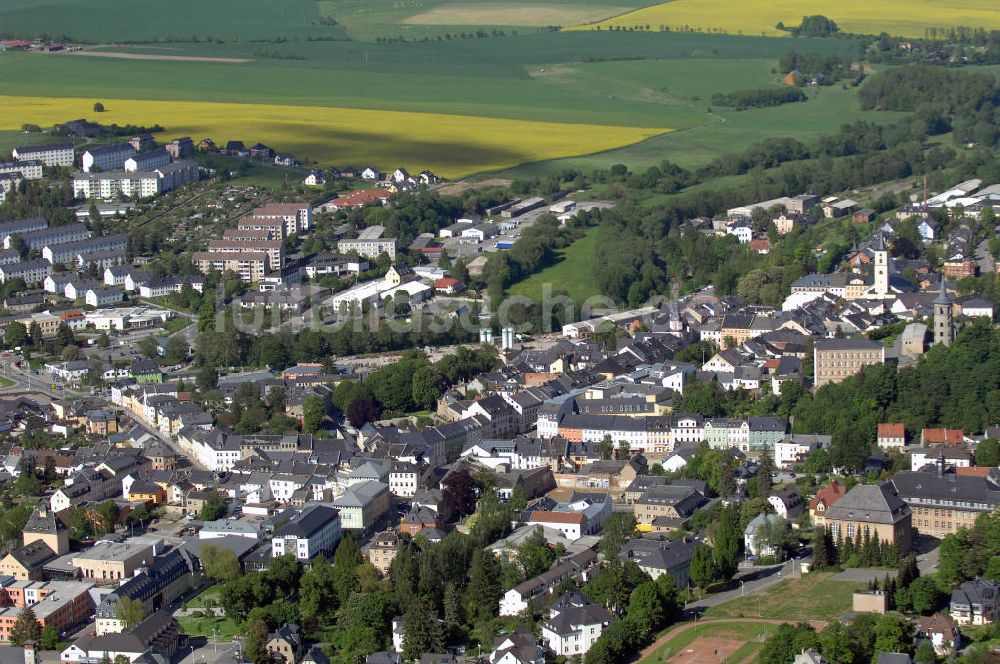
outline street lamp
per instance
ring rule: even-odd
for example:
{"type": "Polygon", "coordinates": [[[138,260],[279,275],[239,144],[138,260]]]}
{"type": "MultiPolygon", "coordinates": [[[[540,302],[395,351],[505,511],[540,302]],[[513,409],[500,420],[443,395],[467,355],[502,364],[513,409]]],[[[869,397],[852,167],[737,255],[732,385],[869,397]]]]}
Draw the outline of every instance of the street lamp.
{"type": "Polygon", "coordinates": [[[740,583],[741,597],[744,596],[744,580],[740,580],[740,583]]]}

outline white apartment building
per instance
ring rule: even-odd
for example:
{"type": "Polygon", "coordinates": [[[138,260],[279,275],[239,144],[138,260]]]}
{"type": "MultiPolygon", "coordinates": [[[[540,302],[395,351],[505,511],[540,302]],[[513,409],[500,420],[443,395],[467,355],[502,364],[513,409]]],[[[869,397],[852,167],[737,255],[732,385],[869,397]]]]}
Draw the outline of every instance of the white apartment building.
{"type": "Polygon", "coordinates": [[[289,521],[276,530],[272,542],[272,559],[291,553],[297,560],[308,561],[320,554],[332,555],[336,545],[341,538],[341,525],[338,510],[324,505],[309,505],[289,521]]]}
{"type": "Polygon", "coordinates": [[[269,273],[270,258],[266,252],[223,253],[219,252],[195,252],[192,256],[192,262],[203,274],[213,271],[221,273],[231,271],[238,275],[242,280],[250,282],[258,282],[269,273]]]}
{"type": "Polygon", "coordinates": [[[59,167],[72,167],[74,163],[74,148],[72,144],[56,144],[20,147],[12,149],[12,158],[17,161],[39,161],[46,166],[59,167]]]}
{"type": "Polygon", "coordinates": [[[82,170],[86,173],[90,173],[97,169],[101,171],[109,171],[122,170],[127,159],[136,155],[136,149],[129,143],[95,148],[85,151],[81,157],[82,170]]]}
{"type": "Polygon", "coordinates": [[[41,161],[35,160],[24,160],[26,161],[4,162],[0,163],[0,174],[18,174],[25,179],[29,180],[40,179],[43,175],[43,165],[41,161]]]}
{"type": "Polygon", "coordinates": [[[0,283],[6,283],[7,279],[23,278],[26,284],[30,285],[43,282],[51,273],[53,267],[49,262],[41,259],[30,261],[4,265],[0,266],[0,283]]]}
{"type": "Polygon", "coordinates": [[[161,194],[160,179],[156,173],[127,173],[119,171],[107,173],[92,173],[75,176],[73,180],[74,196],[80,199],[113,199],[121,197],[133,197],[142,198],[154,196],[161,194]]]}
{"type": "Polygon", "coordinates": [[[340,240],[337,245],[338,252],[343,253],[355,252],[357,255],[368,258],[377,258],[380,254],[385,253],[393,260],[396,256],[396,238],[384,238],[366,239],[358,238],[354,239],[340,240]]]}
{"type": "Polygon", "coordinates": [[[161,148],[153,151],[138,154],[128,157],[124,162],[123,167],[126,172],[151,172],[159,168],[166,166],[172,162],[172,158],[166,150],[161,148]]]}
{"type": "Polygon", "coordinates": [[[541,638],[553,652],[564,657],[581,656],[588,652],[596,641],[613,620],[611,614],[602,606],[580,602],[563,609],[552,608],[549,619],[541,625],[541,638]]]}

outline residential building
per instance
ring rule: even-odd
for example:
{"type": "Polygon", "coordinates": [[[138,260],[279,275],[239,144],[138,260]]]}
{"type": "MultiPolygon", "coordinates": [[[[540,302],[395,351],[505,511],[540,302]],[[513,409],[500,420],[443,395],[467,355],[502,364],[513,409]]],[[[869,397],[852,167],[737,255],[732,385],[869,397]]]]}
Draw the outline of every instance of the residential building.
{"type": "Polygon", "coordinates": [[[669,530],[682,528],[697,509],[706,503],[707,499],[692,487],[677,485],[650,486],[634,504],[636,521],[640,524],[653,526],[657,530],[669,530]]]}
{"type": "Polygon", "coordinates": [[[973,580],[963,582],[952,594],[949,605],[951,616],[958,625],[983,625],[993,623],[997,618],[997,608],[1000,597],[1000,587],[995,581],[977,578],[973,580]]]}
{"type": "Polygon", "coordinates": [[[388,529],[376,535],[368,546],[367,557],[370,563],[383,575],[387,575],[395,558],[403,547],[403,543],[398,533],[392,529],[388,529]]]}
{"type": "Polygon", "coordinates": [[[879,447],[885,450],[892,449],[902,449],[906,444],[906,436],[905,425],[902,423],[879,423],[877,429],[877,443],[879,447]]]}
{"type": "Polygon", "coordinates": [[[383,253],[386,253],[390,259],[395,260],[396,256],[396,248],[397,242],[396,238],[381,238],[365,239],[360,238],[342,240],[338,241],[337,248],[338,252],[344,254],[354,253],[362,257],[374,259],[383,253]]]}
{"type": "Polygon", "coordinates": [[[192,254],[192,263],[204,274],[211,272],[223,273],[230,271],[234,273],[244,281],[251,282],[259,282],[268,274],[271,261],[269,255],[265,252],[246,251],[238,253],[196,252],[192,254]]]}
{"type": "Polygon", "coordinates": [[[885,363],[885,347],[881,342],[860,338],[849,339],[825,339],[814,342],[814,367],[815,387],[818,388],[829,383],[837,383],[857,374],[866,366],[885,363]]]}
{"type": "Polygon", "coordinates": [[[118,171],[122,170],[127,159],[136,155],[136,149],[129,143],[101,147],[90,148],[81,155],[81,168],[86,173],[112,171],[118,171]]]}
{"type": "Polygon", "coordinates": [[[829,508],[842,498],[846,493],[846,487],[835,479],[832,479],[830,486],[818,490],[814,498],[810,501],[809,508],[809,513],[814,524],[818,526],[826,526],[826,514],[829,508]]]}
{"type": "Polygon", "coordinates": [[[775,514],[762,513],[751,520],[747,525],[744,531],[744,548],[746,553],[750,555],[768,557],[776,556],[778,552],[774,545],[770,544],[766,535],[767,529],[775,527],[784,527],[785,519],[775,514]]]}
{"type": "Polygon", "coordinates": [[[46,166],[71,168],[74,163],[74,146],[70,143],[64,144],[55,144],[19,147],[12,149],[12,157],[17,161],[40,161],[46,166]]]}
{"type": "Polygon", "coordinates": [[[265,647],[272,659],[287,664],[297,664],[304,653],[304,645],[303,636],[297,624],[286,623],[269,635],[265,647]]]}
{"type": "Polygon", "coordinates": [[[787,520],[791,520],[801,515],[805,507],[805,503],[803,498],[797,487],[793,485],[787,485],[777,490],[767,497],[768,502],[774,510],[775,514],[787,520]]]}
{"type": "Polygon", "coordinates": [[[592,604],[575,591],[562,597],[550,608],[548,618],[541,624],[541,638],[557,656],[572,657],[585,655],[612,621],[613,617],[605,607],[592,604]]]}
{"type": "Polygon", "coordinates": [[[283,223],[283,237],[294,235],[311,229],[313,224],[312,219],[312,206],[307,203],[269,203],[252,211],[250,216],[253,218],[250,223],[257,220],[277,220],[283,223]]]}
{"type": "Polygon", "coordinates": [[[292,554],[297,560],[308,561],[319,555],[332,556],[336,546],[341,537],[341,525],[338,510],[320,504],[312,504],[306,506],[286,523],[276,529],[272,541],[272,557],[279,557],[286,554],[292,554]]]}
{"type": "Polygon", "coordinates": [[[634,562],[654,580],[665,574],[670,574],[678,588],[687,588],[690,584],[690,565],[696,549],[704,544],[699,540],[685,537],[674,541],[665,541],[645,539],[633,539],[623,544],[618,556],[624,561],[630,560],[634,562]]]}
{"type": "Polygon", "coordinates": [[[129,157],[124,161],[123,168],[125,172],[152,172],[159,168],[164,167],[172,163],[172,158],[165,148],[161,148],[152,151],[139,153],[129,157]]]}
{"type": "Polygon", "coordinates": [[[34,260],[11,264],[4,265],[0,265],[0,283],[5,283],[10,279],[23,278],[26,284],[30,286],[42,283],[52,273],[52,264],[42,258],[34,260]]]}

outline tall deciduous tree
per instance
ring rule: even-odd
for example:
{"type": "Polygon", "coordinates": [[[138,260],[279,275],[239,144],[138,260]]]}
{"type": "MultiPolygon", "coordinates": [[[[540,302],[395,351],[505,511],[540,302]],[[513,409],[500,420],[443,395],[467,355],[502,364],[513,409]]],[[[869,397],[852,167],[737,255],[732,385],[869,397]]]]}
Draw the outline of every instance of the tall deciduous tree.
{"type": "Polygon", "coordinates": [[[118,601],[115,608],[116,618],[122,622],[126,628],[131,628],[143,621],[146,616],[145,606],[141,600],[131,598],[126,596],[121,596],[118,601]]]}

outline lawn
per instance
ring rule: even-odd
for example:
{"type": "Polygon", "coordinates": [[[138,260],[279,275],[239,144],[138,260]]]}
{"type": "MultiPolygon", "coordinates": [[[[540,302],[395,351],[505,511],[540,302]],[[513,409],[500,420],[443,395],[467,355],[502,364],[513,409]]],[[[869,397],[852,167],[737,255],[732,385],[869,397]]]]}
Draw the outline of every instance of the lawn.
{"type": "MultiPolygon", "coordinates": [[[[169,134],[213,138],[218,144],[237,137],[248,144],[260,141],[321,164],[363,164],[388,169],[405,164],[414,173],[427,168],[448,178],[512,165],[625,145],[668,131],[668,129],[537,122],[454,115],[376,111],[359,112],[355,109],[199,102],[157,102],[101,98],[107,109],[100,117],[105,122],[148,124],[157,123],[169,128],[169,134]]],[[[47,126],[72,118],[92,115],[93,98],[0,97],[5,112],[0,121],[0,130],[18,127],[29,120],[47,126]]]]}
{"type": "Polygon", "coordinates": [[[775,0],[759,1],[735,0],[672,0],[581,28],[588,29],[635,28],[650,30],[689,30],[735,34],[783,35],[787,33],[776,28],[776,24],[798,25],[804,15],[823,14],[837,22],[843,32],[862,34],[877,34],[881,32],[910,37],[924,37],[928,28],[980,27],[988,30],[1000,27],[1000,5],[993,0],[880,0],[873,2],[854,0],[833,4],[822,0],[775,0]]]}
{"type": "Polygon", "coordinates": [[[172,334],[180,331],[192,325],[196,322],[184,317],[176,317],[172,319],[164,326],[168,334],[172,334]]]}
{"type": "Polygon", "coordinates": [[[215,640],[218,629],[217,641],[222,642],[231,641],[233,637],[240,635],[244,632],[236,622],[228,618],[185,616],[177,617],[182,633],[189,636],[200,636],[215,640]]]}
{"type": "Polygon", "coordinates": [[[182,606],[183,609],[199,609],[208,606],[218,606],[220,592],[222,587],[216,584],[211,586],[202,592],[186,601],[182,606]]]}
{"type": "Polygon", "coordinates": [[[16,384],[14,380],[1,376],[0,377],[0,388],[5,388],[10,387],[16,384]]]}
{"type": "Polygon", "coordinates": [[[814,572],[801,577],[788,579],[756,595],[741,597],[707,609],[704,615],[708,617],[759,617],[793,621],[834,620],[851,608],[853,590],[864,588],[867,584],[836,581],[830,579],[831,574],[814,572]]]}
{"type": "Polygon", "coordinates": [[[559,262],[508,288],[508,295],[524,295],[536,301],[541,301],[545,285],[550,285],[551,292],[564,291],[578,304],[599,293],[592,271],[595,252],[597,244],[598,232],[596,228],[592,228],[581,238],[568,247],[558,251],[559,262]]]}
{"type": "Polygon", "coordinates": [[[774,624],[746,622],[734,622],[718,623],[706,622],[682,631],[638,664],[657,664],[663,660],[664,656],[668,658],[677,654],[688,646],[699,637],[718,638],[737,641],[741,640],[748,642],[728,658],[735,664],[741,662],[753,653],[761,645],[753,642],[762,635],[768,635],[778,627],[774,624]]]}

